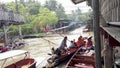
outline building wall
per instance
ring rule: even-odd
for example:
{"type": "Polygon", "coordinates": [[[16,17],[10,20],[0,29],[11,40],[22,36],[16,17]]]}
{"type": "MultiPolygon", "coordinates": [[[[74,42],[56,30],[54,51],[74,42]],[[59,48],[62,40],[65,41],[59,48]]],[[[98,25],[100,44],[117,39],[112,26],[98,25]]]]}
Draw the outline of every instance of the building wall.
{"type": "MultiPolygon", "coordinates": [[[[119,12],[120,12],[120,0],[99,0],[99,7],[100,7],[100,23],[103,23],[100,25],[105,26],[106,23],[108,23],[108,22],[120,22],[120,13],[119,12]]],[[[112,68],[114,64],[114,56],[113,53],[114,51],[113,51],[113,47],[111,46],[110,45],[113,45],[111,43],[110,35],[109,34],[105,33],[107,31],[101,30],[101,47],[102,47],[102,51],[105,51],[103,53],[105,52],[106,54],[103,55],[104,58],[104,68],[112,68]],[[107,41],[108,44],[105,43],[105,39],[109,41],[107,41]],[[104,50],[105,46],[107,46],[106,48],[106,50],[104,50]],[[108,47],[107,45],[109,45],[108,47]],[[108,36],[108,37],[107,36],[108,36]]]]}
{"type": "Polygon", "coordinates": [[[99,6],[100,4],[100,12],[102,16],[105,20],[107,22],[116,22],[120,21],[120,12],[119,14],[120,10],[120,0],[99,0],[100,2],[99,6]]]}

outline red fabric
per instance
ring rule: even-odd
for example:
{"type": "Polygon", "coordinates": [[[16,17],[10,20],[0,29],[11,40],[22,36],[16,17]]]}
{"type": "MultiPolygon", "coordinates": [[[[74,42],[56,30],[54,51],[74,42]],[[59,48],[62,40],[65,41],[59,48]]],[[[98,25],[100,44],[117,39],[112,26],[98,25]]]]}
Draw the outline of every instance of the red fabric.
{"type": "Polygon", "coordinates": [[[84,47],[88,48],[86,47],[91,47],[93,44],[91,40],[89,40],[86,42],[86,46],[84,47]]]}
{"type": "Polygon", "coordinates": [[[83,41],[82,40],[78,40],[76,43],[78,47],[81,47],[83,43],[83,41]]]}

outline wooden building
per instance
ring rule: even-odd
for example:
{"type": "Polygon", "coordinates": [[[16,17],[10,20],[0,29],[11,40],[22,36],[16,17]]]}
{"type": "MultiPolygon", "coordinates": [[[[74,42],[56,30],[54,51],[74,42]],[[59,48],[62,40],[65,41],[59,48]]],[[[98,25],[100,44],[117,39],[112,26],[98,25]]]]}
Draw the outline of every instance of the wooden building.
{"type": "Polygon", "coordinates": [[[8,42],[7,41],[7,32],[12,25],[19,25],[24,23],[25,22],[24,17],[25,16],[21,16],[23,15],[13,13],[13,11],[11,9],[9,12],[5,12],[4,9],[4,8],[1,4],[0,7],[0,28],[2,28],[3,26],[4,33],[3,37],[4,35],[4,39],[0,39],[0,43],[1,41],[3,43],[4,41],[6,46],[8,42]],[[7,27],[6,28],[6,26],[7,26],[7,27]],[[9,28],[9,26],[10,26],[10,27],[9,28]]]}
{"type": "MultiPolygon", "coordinates": [[[[120,0],[97,0],[99,4],[98,3],[99,9],[99,13],[98,17],[99,15],[100,29],[100,41],[101,45],[100,43],[101,47],[101,57],[103,57],[104,64],[101,66],[104,68],[114,68],[115,66],[116,59],[115,56],[116,58],[115,54],[115,50],[118,49],[117,53],[118,51],[120,54],[119,50],[120,52],[120,0]]],[[[94,7],[97,7],[93,4],[95,3],[94,1],[96,0],[72,0],[75,4],[80,3],[84,1],[87,1],[89,6],[91,6],[94,10],[94,7]]],[[[116,62],[119,64],[120,64],[120,61],[116,62]]],[[[98,22],[93,22],[96,23],[98,22]]],[[[97,68],[99,68],[98,66],[97,68]]]]}

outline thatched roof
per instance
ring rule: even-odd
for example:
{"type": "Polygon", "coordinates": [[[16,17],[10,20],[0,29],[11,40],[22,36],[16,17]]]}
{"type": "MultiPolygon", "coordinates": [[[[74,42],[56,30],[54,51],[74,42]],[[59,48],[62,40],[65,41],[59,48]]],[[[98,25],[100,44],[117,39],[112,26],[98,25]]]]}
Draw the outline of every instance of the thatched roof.
{"type": "Polygon", "coordinates": [[[24,17],[22,15],[18,14],[11,13],[9,12],[5,12],[0,10],[0,23],[5,24],[10,24],[17,25],[25,23],[24,22],[24,17]]]}

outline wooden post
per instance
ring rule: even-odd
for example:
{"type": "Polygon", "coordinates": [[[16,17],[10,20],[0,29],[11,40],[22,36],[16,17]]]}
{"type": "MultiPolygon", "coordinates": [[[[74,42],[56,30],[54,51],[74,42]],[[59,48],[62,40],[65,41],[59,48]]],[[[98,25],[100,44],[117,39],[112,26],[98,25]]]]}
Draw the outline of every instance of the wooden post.
{"type": "Polygon", "coordinates": [[[103,47],[104,51],[104,68],[113,68],[113,51],[112,46],[110,46],[109,42],[109,38],[107,38],[106,40],[105,38],[104,45],[104,49],[103,47]]]}
{"type": "MultiPolygon", "coordinates": [[[[18,25],[19,29],[19,36],[22,37],[21,25],[18,25]]],[[[18,4],[17,0],[15,0],[16,4],[16,13],[18,14],[19,13],[18,10],[18,4]]]]}
{"type": "Polygon", "coordinates": [[[96,54],[95,53],[96,63],[96,68],[102,68],[101,61],[101,51],[100,38],[100,32],[99,19],[99,0],[93,0],[93,8],[94,20],[93,19],[94,25],[94,34],[95,48],[95,52],[96,54]]]}
{"type": "Polygon", "coordinates": [[[7,46],[8,45],[7,34],[6,30],[5,25],[3,25],[4,33],[4,37],[5,43],[4,41],[4,46],[7,46]]]}

